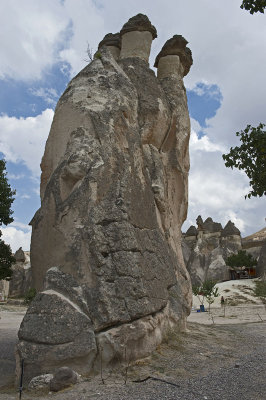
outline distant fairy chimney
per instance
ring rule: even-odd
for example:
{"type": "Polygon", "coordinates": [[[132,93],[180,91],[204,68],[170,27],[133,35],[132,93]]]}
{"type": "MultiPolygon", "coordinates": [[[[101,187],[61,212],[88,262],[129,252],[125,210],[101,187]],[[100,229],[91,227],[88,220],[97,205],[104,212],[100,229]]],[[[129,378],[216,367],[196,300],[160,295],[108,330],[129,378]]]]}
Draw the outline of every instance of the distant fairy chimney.
{"type": "Polygon", "coordinates": [[[147,62],[149,62],[149,57],[151,48],[152,40],[157,37],[157,32],[155,27],[151,23],[147,16],[142,14],[139,14],[129,19],[127,23],[125,23],[120,32],[121,42],[121,48],[120,59],[132,57],[137,57],[142,59],[147,62]]]}
{"type": "Polygon", "coordinates": [[[17,262],[25,262],[25,259],[26,261],[24,250],[23,252],[22,247],[21,247],[15,252],[14,257],[15,258],[17,262]]]}
{"type": "Polygon", "coordinates": [[[239,230],[231,220],[230,219],[222,231],[222,236],[225,237],[225,236],[238,235],[240,236],[241,234],[239,230]]]}

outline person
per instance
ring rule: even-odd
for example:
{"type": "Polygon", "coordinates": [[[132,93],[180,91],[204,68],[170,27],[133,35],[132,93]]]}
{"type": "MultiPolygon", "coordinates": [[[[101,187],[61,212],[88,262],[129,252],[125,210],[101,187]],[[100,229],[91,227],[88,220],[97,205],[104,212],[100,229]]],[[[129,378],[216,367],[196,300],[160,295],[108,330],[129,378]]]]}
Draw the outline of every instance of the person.
{"type": "Polygon", "coordinates": [[[221,305],[222,307],[225,303],[225,300],[223,296],[221,296],[221,305]]]}

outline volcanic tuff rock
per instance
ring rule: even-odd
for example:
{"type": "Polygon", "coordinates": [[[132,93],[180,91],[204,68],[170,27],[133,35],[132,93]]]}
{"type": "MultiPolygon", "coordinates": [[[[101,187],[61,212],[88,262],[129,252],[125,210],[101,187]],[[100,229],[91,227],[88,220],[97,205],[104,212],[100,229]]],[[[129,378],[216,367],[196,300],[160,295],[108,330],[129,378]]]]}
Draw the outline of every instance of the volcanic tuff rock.
{"type": "Polygon", "coordinates": [[[9,292],[8,296],[14,298],[24,297],[27,292],[32,286],[32,271],[30,261],[30,252],[24,252],[20,247],[14,254],[16,261],[12,266],[13,273],[11,279],[9,283],[9,292]]]}
{"type": "Polygon", "coordinates": [[[213,221],[210,217],[203,222],[201,216],[198,216],[196,221],[198,226],[198,228],[192,225],[183,236],[182,249],[185,263],[190,274],[192,284],[198,285],[204,281],[210,279],[217,281],[222,281],[230,278],[230,273],[225,261],[231,254],[235,253],[242,248],[240,232],[230,220],[223,229],[221,224],[213,221]]]}
{"type": "Polygon", "coordinates": [[[253,257],[258,259],[258,264],[256,268],[256,272],[257,276],[263,276],[266,272],[266,261],[265,257],[266,253],[266,228],[264,228],[259,231],[242,239],[242,248],[244,249],[253,256],[253,257]]]}
{"type": "Polygon", "coordinates": [[[151,43],[157,32],[146,16],[138,15],[125,24],[120,34],[121,48],[112,40],[103,42],[92,62],[71,81],[58,103],[42,161],[41,194],[42,205],[32,220],[31,256],[34,285],[40,292],[30,306],[20,328],[17,352],[18,368],[21,357],[25,359],[25,379],[29,380],[32,376],[53,371],[55,367],[68,366],[80,373],[99,371],[100,362],[107,366],[124,359],[126,349],[127,359],[136,359],[147,355],[161,342],[164,332],[175,324],[183,328],[191,306],[191,284],[183,259],[181,247],[181,226],[186,217],[189,162],[188,150],[190,127],[183,77],[186,67],[177,54],[162,56],[158,62],[158,78],[148,65],[151,43]]]}
{"type": "Polygon", "coordinates": [[[266,280],[266,244],[265,242],[261,248],[258,260],[257,271],[257,276],[259,276],[263,278],[263,280],[266,280]]]}

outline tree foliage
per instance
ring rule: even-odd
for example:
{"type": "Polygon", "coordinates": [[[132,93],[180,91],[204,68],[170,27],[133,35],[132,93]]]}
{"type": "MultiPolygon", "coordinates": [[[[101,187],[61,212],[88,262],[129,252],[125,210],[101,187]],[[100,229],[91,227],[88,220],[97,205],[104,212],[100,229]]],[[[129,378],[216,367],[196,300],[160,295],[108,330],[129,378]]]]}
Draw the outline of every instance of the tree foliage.
{"type": "Polygon", "coordinates": [[[12,252],[10,246],[5,243],[4,242],[4,241],[0,239],[0,280],[4,279],[8,281],[11,277],[13,272],[11,268],[12,264],[15,262],[15,258],[12,256],[12,252]]]}
{"type": "Polygon", "coordinates": [[[236,132],[236,136],[239,136],[242,144],[233,148],[231,147],[229,153],[222,156],[225,162],[225,166],[233,168],[234,167],[244,171],[250,180],[251,191],[244,197],[247,198],[266,195],[266,131],[264,130],[265,124],[260,123],[257,128],[249,125],[242,131],[236,132]]]}
{"type": "MultiPolygon", "coordinates": [[[[0,160],[0,228],[3,224],[7,225],[13,221],[12,214],[11,206],[14,200],[15,191],[12,190],[7,180],[6,173],[6,165],[4,160],[0,160]]],[[[11,266],[15,261],[14,257],[12,256],[12,252],[10,246],[4,243],[4,241],[0,239],[0,279],[4,279],[9,280],[12,274],[11,266]]],[[[0,237],[3,235],[0,229],[0,237]]]]}
{"type": "Polygon", "coordinates": [[[250,268],[257,265],[257,260],[250,254],[249,254],[244,250],[239,250],[237,254],[234,254],[230,256],[226,259],[226,265],[231,267],[234,268],[238,268],[243,267],[250,268]]]}
{"type": "Polygon", "coordinates": [[[243,0],[243,1],[240,7],[242,9],[244,9],[250,12],[250,14],[253,14],[258,12],[263,13],[266,7],[266,0],[243,0]]]}
{"type": "Polygon", "coordinates": [[[204,304],[205,297],[209,305],[209,311],[210,309],[210,304],[214,303],[214,298],[219,297],[218,288],[214,288],[217,282],[212,280],[206,280],[200,285],[193,285],[192,288],[193,295],[197,296],[199,300],[202,305],[204,304]]]}
{"type": "Polygon", "coordinates": [[[2,226],[2,224],[6,225],[12,222],[13,222],[13,218],[11,216],[13,213],[12,209],[11,211],[11,206],[14,200],[15,191],[13,191],[8,183],[6,175],[6,164],[4,160],[0,160],[0,226],[2,226]]]}

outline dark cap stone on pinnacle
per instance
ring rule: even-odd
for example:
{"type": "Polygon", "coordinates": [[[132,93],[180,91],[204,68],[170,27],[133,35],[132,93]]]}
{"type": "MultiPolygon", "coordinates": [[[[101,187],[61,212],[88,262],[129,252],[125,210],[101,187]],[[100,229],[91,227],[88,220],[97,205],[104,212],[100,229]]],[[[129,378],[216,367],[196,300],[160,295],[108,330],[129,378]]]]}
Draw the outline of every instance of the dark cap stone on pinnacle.
{"type": "Polygon", "coordinates": [[[180,59],[182,65],[184,69],[184,76],[187,75],[193,62],[191,50],[185,46],[189,43],[188,42],[182,35],[174,35],[171,39],[167,40],[160,52],[157,56],[155,62],[154,67],[158,68],[158,65],[160,58],[165,56],[172,55],[178,55],[180,59]]]}
{"type": "Polygon", "coordinates": [[[137,15],[129,19],[127,23],[124,24],[120,32],[121,36],[126,33],[128,32],[135,31],[150,31],[154,40],[157,36],[157,32],[156,28],[152,25],[149,19],[146,15],[142,14],[137,14],[137,15]]]}

